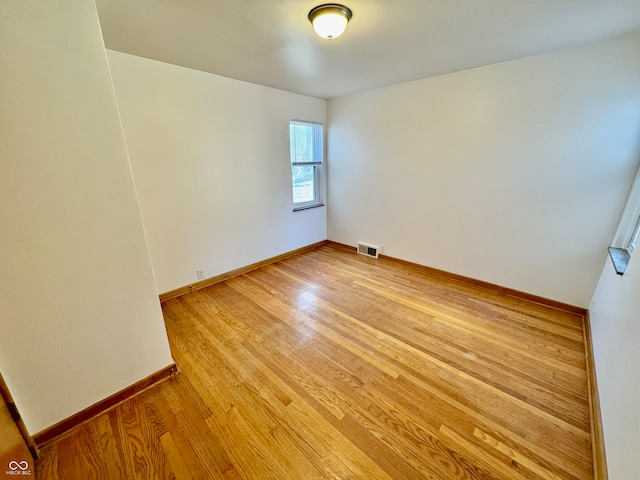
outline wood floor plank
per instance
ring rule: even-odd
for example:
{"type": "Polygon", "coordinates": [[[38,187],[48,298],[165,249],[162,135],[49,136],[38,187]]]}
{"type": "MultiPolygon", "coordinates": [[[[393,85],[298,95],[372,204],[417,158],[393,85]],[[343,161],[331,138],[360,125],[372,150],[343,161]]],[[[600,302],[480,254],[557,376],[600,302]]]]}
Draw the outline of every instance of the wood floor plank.
{"type": "Polygon", "coordinates": [[[517,470],[513,465],[508,465],[497,460],[489,462],[489,458],[486,452],[475,445],[444,424],[442,424],[439,431],[443,436],[446,443],[448,440],[453,442],[455,447],[465,452],[482,464],[486,465],[487,467],[497,471],[505,478],[509,478],[515,480],[526,480],[531,477],[522,472],[517,470]]]}
{"type": "MultiPolygon", "coordinates": [[[[427,317],[423,315],[420,319],[420,325],[410,327],[410,335],[402,334],[402,327],[395,325],[390,329],[385,326],[377,326],[377,329],[397,334],[401,337],[410,338],[420,335],[423,341],[429,343],[433,346],[435,341],[439,346],[447,348],[455,348],[459,350],[458,361],[466,362],[470,365],[478,364],[478,361],[468,362],[465,356],[471,356],[473,360],[484,358],[494,362],[499,370],[515,370],[515,374],[520,374],[523,380],[530,382],[535,372],[536,385],[552,392],[565,393],[562,389],[567,389],[572,396],[572,400],[587,403],[584,392],[585,379],[573,380],[569,375],[555,369],[536,369],[537,362],[531,360],[532,354],[528,358],[512,350],[506,350],[499,345],[488,341],[479,341],[476,335],[461,335],[445,322],[438,322],[432,316],[427,317]],[[480,350],[484,357],[478,357],[476,350],[480,350]],[[557,377],[563,377],[559,382],[557,377]],[[540,377],[545,374],[546,378],[540,377]]],[[[379,312],[384,310],[383,302],[372,297],[370,304],[375,306],[375,311],[367,311],[367,323],[375,324],[376,316],[380,317],[379,312]]],[[[409,311],[389,311],[381,318],[381,322],[385,322],[386,317],[401,316],[405,319],[413,314],[409,311]]],[[[487,365],[478,366],[478,371],[486,371],[487,365]]],[[[580,360],[584,365],[584,351],[580,360]]],[[[509,384],[515,380],[511,376],[509,384]]],[[[544,356],[545,352],[536,355],[544,356]]],[[[499,375],[501,371],[493,372],[499,375]]],[[[332,300],[336,296],[332,293],[332,300]]]]}
{"type": "MultiPolygon", "coordinates": [[[[162,449],[166,454],[170,469],[176,480],[183,480],[192,478],[190,471],[186,466],[181,455],[180,450],[174,441],[170,432],[165,432],[160,438],[160,442],[162,449]]],[[[114,479],[118,477],[110,477],[114,479]]]]}
{"type": "Polygon", "coordinates": [[[482,440],[500,452],[512,459],[519,464],[546,480],[560,480],[560,477],[541,466],[516,450],[509,447],[503,443],[497,440],[490,435],[477,428],[474,431],[474,435],[482,440]]]}
{"type": "MultiPolygon", "coordinates": [[[[451,370],[458,375],[464,375],[467,373],[460,370],[455,370],[451,365],[414,348],[398,340],[396,340],[396,343],[402,343],[402,348],[406,350],[408,348],[418,355],[425,358],[432,363],[451,370]]],[[[570,401],[570,399],[566,401],[565,413],[570,416],[576,411],[575,402],[570,401]]],[[[525,402],[521,402],[525,407],[530,409],[538,407],[540,405],[531,405],[525,402]]],[[[549,393],[547,396],[548,403],[552,403],[557,400],[549,393]]],[[[490,387],[490,382],[485,382],[478,380],[479,384],[482,386],[490,387]]],[[[527,393],[527,397],[531,400],[530,396],[531,390],[525,390],[521,384],[521,388],[527,393]]],[[[386,335],[379,330],[376,330],[377,335],[379,340],[381,336],[386,335]]],[[[560,419],[553,416],[548,416],[553,421],[560,421],[560,419]]],[[[578,407],[586,407],[587,405],[586,400],[578,407]]],[[[352,317],[345,316],[342,318],[353,321],[352,317]]],[[[584,417],[582,416],[576,422],[584,421],[584,417]]],[[[521,379],[514,379],[521,383],[522,383],[521,379]]],[[[343,331],[341,335],[346,336],[343,331]]],[[[405,364],[409,362],[404,359],[405,364]]],[[[378,346],[378,352],[380,352],[380,348],[378,346]]],[[[393,376],[397,379],[397,374],[393,376]]],[[[584,432],[580,432],[586,435],[586,431],[584,432]]],[[[544,416],[547,412],[542,413],[544,416]]],[[[588,425],[584,427],[588,429],[588,425]]],[[[502,394],[501,390],[498,392],[502,394]]],[[[580,408],[577,409],[579,412],[580,408]]]]}
{"type": "MultiPolygon", "coordinates": [[[[585,390],[585,383],[581,381],[579,390],[575,389],[568,390],[558,387],[556,377],[561,376],[562,372],[553,372],[553,378],[541,383],[539,376],[533,375],[538,372],[530,361],[520,362],[520,368],[513,363],[522,356],[513,356],[493,344],[485,345],[481,357],[475,352],[484,346],[475,344],[465,349],[464,338],[457,337],[456,342],[445,341],[436,330],[430,329],[428,335],[419,333],[414,328],[412,337],[421,337],[420,345],[441,358],[456,358],[456,363],[463,366],[465,371],[477,377],[482,376],[484,382],[491,383],[495,386],[500,384],[500,377],[506,377],[501,383],[511,385],[519,384],[519,390],[526,394],[529,401],[537,401],[537,406],[545,409],[553,405],[556,409],[555,413],[572,419],[575,424],[579,424],[585,418],[573,418],[574,413],[581,410],[575,408],[577,402],[581,408],[587,406],[588,402],[582,391],[585,390]]],[[[386,334],[379,329],[375,329],[333,308],[319,297],[316,302],[323,310],[328,310],[342,317],[348,323],[354,323],[367,328],[379,338],[381,334],[386,334]]],[[[319,315],[315,316],[311,313],[318,321],[324,323],[330,316],[324,311],[319,315]]],[[[339,323],[334,322],[342,335],[349,335],[339,323]]],[[[396,379],[398,375],[395,370],[393,375],[396,379]]],[[[451,338],[451,331],[447,334],[451,338]]],[[[508,389],[513,392],[513,388],[508,389]]]]}
{"type": "Polygon", "coordinates": [[[113,408],[44,447],[36,468],[41,479],[154,479],[407,479],[580,480],[593,478],[590,425],[582,317],[575,312],[500,293],[401,262],[366,258],[336,244],[329,244],[163,303],[162,307],[172,352],[181,374],[113,408]]]}

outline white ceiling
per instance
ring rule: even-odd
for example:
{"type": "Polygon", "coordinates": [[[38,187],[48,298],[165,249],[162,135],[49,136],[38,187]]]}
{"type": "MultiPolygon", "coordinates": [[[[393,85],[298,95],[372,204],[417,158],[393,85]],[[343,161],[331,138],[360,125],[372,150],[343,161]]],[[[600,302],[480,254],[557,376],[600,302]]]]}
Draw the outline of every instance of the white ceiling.
{"type": "Polygon", "coordinates": [[[321,98],[330,98],[413,80],[472,68],[559,49],[640,30],[640,0],[347,0],[343,2],[353,10],[353,18],[341,38],[329,41],[316,37],[307,18],[308,11],[323,0],[96,0],[106,47],[115,50],[246,81],[321,98]]]}

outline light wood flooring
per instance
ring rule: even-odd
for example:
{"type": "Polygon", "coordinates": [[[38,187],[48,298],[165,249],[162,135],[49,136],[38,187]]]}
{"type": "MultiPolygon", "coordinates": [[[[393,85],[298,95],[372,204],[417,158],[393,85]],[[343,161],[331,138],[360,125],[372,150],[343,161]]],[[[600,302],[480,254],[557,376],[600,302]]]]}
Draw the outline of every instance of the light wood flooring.
{"type": "Polygon", "coordinates": [[[593,479],[583,316],[451,280],[402,263],[367,258],[333,243],[322,247],[164,303],[163,308],[172,351],[181,373],[112,409],[43,448],[38,465],[39,479],[443,479],[593,479]]]}

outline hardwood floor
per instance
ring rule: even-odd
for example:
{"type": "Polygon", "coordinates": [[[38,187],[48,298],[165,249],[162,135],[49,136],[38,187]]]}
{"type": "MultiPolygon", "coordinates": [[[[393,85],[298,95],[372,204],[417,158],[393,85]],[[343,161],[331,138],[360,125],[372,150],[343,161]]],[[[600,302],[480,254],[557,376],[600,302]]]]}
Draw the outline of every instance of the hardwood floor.
{"type": "Polygon", "coordinates": [[[418,268],[383,259],[372,260],[331,244],[162,304],[173,354],[181,373],[100,416],[41,449],[39,479],[442,479],[593,479],[593,472],[582,316],[426,273],[418,268]]]}

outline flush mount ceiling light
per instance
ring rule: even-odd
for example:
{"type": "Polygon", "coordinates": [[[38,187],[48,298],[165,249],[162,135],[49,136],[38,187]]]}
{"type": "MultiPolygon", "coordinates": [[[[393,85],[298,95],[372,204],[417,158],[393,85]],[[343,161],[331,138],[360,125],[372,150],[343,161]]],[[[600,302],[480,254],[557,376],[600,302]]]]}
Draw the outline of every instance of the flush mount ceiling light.
{"type": "Polygon", "coordinates": [[[321,37],[327,39],[331,39],[336,38],[342,34],[346,28],[348,22],[352,16],[352,11],[346,6],[339,4],[330,3],[317,6],[309,12],[308,17],[316,33],[321,37]]]}

